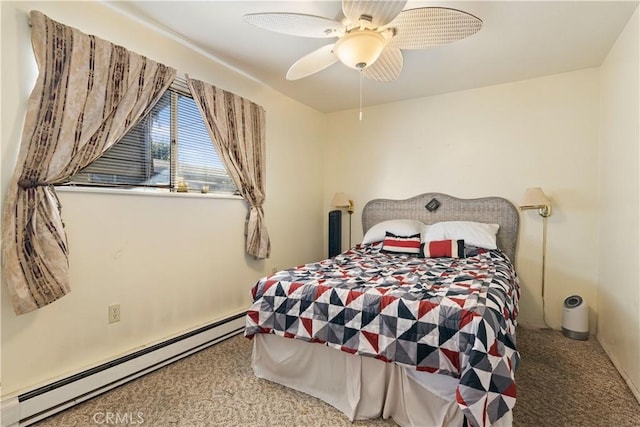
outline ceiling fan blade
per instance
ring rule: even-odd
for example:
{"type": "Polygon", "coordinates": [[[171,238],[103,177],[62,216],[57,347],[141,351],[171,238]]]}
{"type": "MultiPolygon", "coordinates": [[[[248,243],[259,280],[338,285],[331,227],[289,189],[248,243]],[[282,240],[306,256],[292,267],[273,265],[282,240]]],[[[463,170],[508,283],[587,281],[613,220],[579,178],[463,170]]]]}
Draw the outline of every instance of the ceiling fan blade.
{"type": "Polygon", "coordinates": [[[376,28],[387,24],[397,17],[405,6],[407,2],[406,0],[398,1],[380,1],[358,0],[343,0],[342,5],[343,13],[353,24],[357,24],[361,16],[365,15],[372,18],[371,27],[376,28]]]}
{"type": "Polygon", "coordinates": [[[364,76],[370,79],[383,82],[389,82],[397,79],[403,67],[403,56],[401,50],[398,48],[387,46],[383,51],[378,59],[370,66],[364,69],[363,70],[364,76]]]}
{"type": "Polygon", "coordinates": [[[322,47],[304,56],[294,63],[289,69],[286,75],[286,80],[295,80],[303,78],[320,71],[332,65],[338,61],[338,57],[333,52],[334,43],[322,47]]]}
{"type": "Polygon", "coordinates": [[[343,23],[326,18],[313,15],[290,13],[257,13],[244,15],[243,20],[248,23],[267,30],[297,36],[319,38],[324,38],[337,37],[343,34],[345,29],[343,23]]]}
{"type": "Polygon", "coordinates": [[[439,7],[424,7],[402,11],[387,27],[395,29],[396,34],[390,41],[389,45],[403,49],[424,49],[450,43],[473,35],[482,28],[482,20],[466,12],[454,9],[439,7]]]}

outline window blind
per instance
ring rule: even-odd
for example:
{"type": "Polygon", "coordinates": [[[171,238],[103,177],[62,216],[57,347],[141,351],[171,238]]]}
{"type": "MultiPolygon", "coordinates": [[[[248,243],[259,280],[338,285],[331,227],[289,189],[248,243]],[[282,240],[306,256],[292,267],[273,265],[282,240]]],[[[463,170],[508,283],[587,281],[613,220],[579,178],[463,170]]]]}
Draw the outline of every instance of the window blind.
{"type": "Polygon", "coordinates": [[[77,185],[128,187],[156,187],[179,191],[213,192],[236,193],[237,188],[227,172],[211,140],[197,106],[189,93],[184,79],[176,79],[169,89],[161,98],[148,115],[144,118],[97,160],[72,177],[69,183],[77,185]]]}

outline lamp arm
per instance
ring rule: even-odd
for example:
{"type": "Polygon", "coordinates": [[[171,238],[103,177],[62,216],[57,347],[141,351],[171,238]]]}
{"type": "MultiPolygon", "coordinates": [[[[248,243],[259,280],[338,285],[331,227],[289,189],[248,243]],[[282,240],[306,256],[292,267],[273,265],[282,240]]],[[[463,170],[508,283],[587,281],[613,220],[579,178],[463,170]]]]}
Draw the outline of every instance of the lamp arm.
{"type": "Polygon", "coordinates": [[[552,211],[552,209],[551,205],[527,205],[525,206],[520,206],[520,210],[538,209],[538,211],[539,215],[545,218],[550,216],[552,211]]]}
{"type": "Polygon", "coordinates": [[[350,215],[354,213],[354,204],[353,200],[350,199],[349,202],[349,204],[347,208],[347,211],[350,215]]]}

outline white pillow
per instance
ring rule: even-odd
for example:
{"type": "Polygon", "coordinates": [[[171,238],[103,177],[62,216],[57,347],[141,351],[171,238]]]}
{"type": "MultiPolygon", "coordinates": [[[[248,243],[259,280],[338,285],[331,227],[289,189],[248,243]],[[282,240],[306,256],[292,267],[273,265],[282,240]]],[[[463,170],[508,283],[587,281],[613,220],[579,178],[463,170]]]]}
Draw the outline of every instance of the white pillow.
{"type": "Polygon", "coordinates": [[[387,232],[389,232],[397,236],[412,236],[416,234],[422,234],[425,224],[418,220],[402,219],[398,219],[394,220],[387,220],[376,224],[369,229],[365,234],[362,241],[362,244],[368,244],[384,240],[387,232]]]}
{"type": "Polygon", "coordinates": [[[428,229],[430,228],[430,225],[426,224],[422,224],[421,239],[421,243],[425,243],[426,241],[426,237],[428,233],[428,229]]]}
{"type": "Polygon", "coordinates": [[[496,236],[499,228],[499,224],[491,224],[468,221],[450,221],[435,223],[429,227],[426,234],[423,239],[425,241],[450,240],[457,240],[462,239],[466,244],[487,249],[497,249],[496,236]]]}

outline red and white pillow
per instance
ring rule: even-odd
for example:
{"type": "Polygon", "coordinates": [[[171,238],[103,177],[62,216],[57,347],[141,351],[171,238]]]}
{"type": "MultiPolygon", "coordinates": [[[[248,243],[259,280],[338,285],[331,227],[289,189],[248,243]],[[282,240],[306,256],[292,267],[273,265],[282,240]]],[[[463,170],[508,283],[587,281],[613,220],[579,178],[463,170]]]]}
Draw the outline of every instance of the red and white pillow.
{"type": "Polygon", "coordinates": [[[464,240],[445,240],[421,242],[421,234],[416,234],[409,236],[402,236],[396,235],[390,232],[386,232],[382,247],[382,251],[389,253],[416,255],[420,257],[427,258],[445,257],[454,258],[465,258],[465,244],[464,240]]]}
{"type": "Polygon", "coordinates": [[[400,236],[387,231],[383,242],[382,251],[393,253],[399,253],[419,255],[421,244],[421,235],[420,233],[409,236],[400,236]]]}
{"type": "Polygon", "coordinates": [[[425,242],[420,245],[419,257],[428,258],[442,257],[457,258],[465,258],[465,245],[464,240],[438,240],[436,241],[429,241],[425,242]]]}

